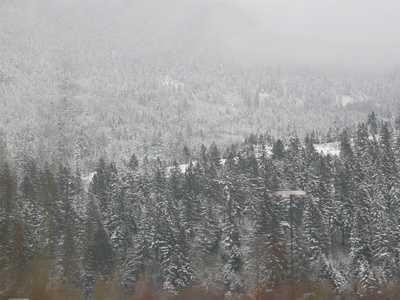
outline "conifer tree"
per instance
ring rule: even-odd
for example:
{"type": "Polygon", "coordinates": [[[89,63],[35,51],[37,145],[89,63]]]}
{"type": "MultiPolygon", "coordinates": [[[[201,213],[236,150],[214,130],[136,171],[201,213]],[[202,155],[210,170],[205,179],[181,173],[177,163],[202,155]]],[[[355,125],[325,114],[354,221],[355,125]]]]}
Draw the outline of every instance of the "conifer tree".
{"type": "Polygon", "coordinates": [[[286,159],[284,173],[286,178],[286,182],[290,183],[290,188],[297,189],[299,188],[303,190],[306,184],[305,172],[304,172],[306,160],[305,153],[304,149],[298,137],[296,135],[290,139],[287,151],[286,152],[286,159]]]}
{"type": "Polygon", "coordinates": [[[333,162],[330,156],[328,155],[326,156],[320,156],[317,163],[317,167],[320,178],[318,185],[318,196],[320,200],[319,208],[324,218],[324,225],[330,238],[331,247],[333,244],[333,238],[334,234],[338,231],[337,225],[338,213],[334,195],[334,183],[333,162]]]}
{"type": "Polygon", "coordinates": [[[102,221],[98,206],[93,198],[89,200],[87,210],[87,216],[85,224],[85,242],[83,252],[83,282],[85,293],[90,295],[92,287],[97,276],[102,276],[106,278],[112,275],[114,270],[114,258],[115,256],[108,233],[102,221]]]}
{"type": "Polygon", "coordinates": [[[355,274],[360,283],[362,288],[366,290],[374,290],[377,286],[377,282],[375,277],[372,272],[372,268],[371,264],[373,255],[372,250],[372,230],[370,221],[371,215],[371,196],[367,186],[362,185],[358,188],[355,200],[354,213],[354,220],[351,228],[350,239],[350,256],[352,260],[352,266],[355,274]]]}
{"type": "Polygon", "coordinates": [[[370,220],[372,233],[371,240],[372,266],[377,282],[381,285],[389,281],[396,274],[398,274],[398,267],[396,263],[395,253],[396,243],[396,228],[392,226],[390,220],[384,198],[380,190],[379,191],[379,185],[374,187],[372,192],[373,198],[371,205],[371,215],[370,220]]]}
{"type": "MultiPolygon", "coordinates": [[[[244,212],[246,208],[247,203],[247,196],[251,192],[251,188],[249,187],[250,181],[246,177],[244,173],[245,172],[251,173],[251,170],[247,168],[248,165],[243,157],[241,156],[238,157],[238,164],[236,164],[232,154],[229,154],[225,166],[226,166],[224,179],[225,183],[224,194],[225,192],[225,197],[228,197],[232,207],[234,216],[239,222],[243,222],[244,218],[244,212]]],[[[257,175],[254,175],[257,179],[257,175]]]]}
{"type": "Polygon", "coordinates": [[[110,178],[109,169],[106,162],[104,158],[100,158],[96,168],[96,170],[89,188],[89,192],[95,196],[98,203],[101,214],[103,217],[107,214],[109,210],[110,200],[110,193],[109,189],[110,185],[110,178]]]}
{"type": "Polygon", "coordinates": [[[58,272],[62,281],[70,285],[77,284],[79,265],[78,246],[79,240],[77,239],[80,228],[79,227],[81,220],[79,219],[74,207],[74,197],[76,196],[77,192],[74,185],[74,179],[69,169],[60,165],[58,175],[58,183],[60,195],[60,204],[61,222],[60,233],[61,237],[60,241],[59,268],[58,272]]]}
{"type": "Polygon", "coordinates": [[[201,204],[200,195],[201,191],[200,184],[201,180],[200,175],[197,168],[190,162],[186,171],[184,175],[182,200],[183,218],[186,227],[189,232],[189,236],[192,241],[195,234],[195,230],[198,223],[201,219],[201,204]]]}
{"type": "Polygon", "coordinates": [[[372,113],[368,114],[368,119],[367,124],[369,129],[369,133],[374,136],[375,135],[378,133],[378,127],[377,120],[376,116],[374,112],[370,112],[372,113]]]}
{"type": "Polygon", "coordinates": [[[220,166],[221,162],[221,154],[215,142],[213,142],[210,146],[208,152],[208,154],[210,161],[217,170],[220,166]]]}
{"type": "Polygon", "coordinates": [[[54,257],[59,236],[59,232],[61,225],[60,200],[60,195],[57,182],[56,177],[47,164],[40,175],[40,187],[38,197],[40,207],[41,221],[39,236],[40,237],[39,244],[41,255],[54,257]]]}
{"type": "Polygon", "coordinates": [[[241,275],[243,260],[241,250],[241,237],[239,229],[239,222],[234,209],[234,199],[230,197],[230,194],[227,194],[226,211],[226,218],[222,228],[221,249],[221,257],[224,264],[222,277],[223,276],[228,295],[234,293],[240,293],[242,288],[243,288],[241,275]]]}
{"type": "Polygon", "coordinates": [[[272,158],[277,159],[283,159],[285,156],[285,148],[283,143],[279,138],[273,146],[272,151],[272,158]]]}
{"type": "Polygon", "coordinates": [[[354,186],[355,188],[354,169],[353,165],[354,163],[354,155],[353,150],[350,144],[350,140],[347,132],[345,129],[340,136],[340,149],[341,147],[340,156],[341,160],[337,162],[335,169],[336,170],[334,182],[335,188],[335,195],[337,206],[337,223],[341,231],[342,245],[347,244],[349,238],[353,220],[354,208],[354,199],[355,195],[354,186]]]}
{"type": "Polygon", "coordinates": [[[28,260],[32,254],[29,244],[27,229],[23,221],[21,212],[23,208],[17,196],[17,183],[16,178],[6,163],[0,167],[0,279],[0,286],[7,292],[16,292],[20,289],[26,287],[27,282],[25,277],[28,260]]]}
{"type": "Polygon", "coordinates": [[[286,246],[287,240],[284,227],[286,214],[285,203],[276,197],[275,193],[279,188],[279,182],[280,176],[272,160],[263,156],[260,163],[260,184],[259,195],[256,199],[255,210],[254,239],[252,248],[254,252],[252,265],[256,271],[256,286],[257,290],[272,291],[287,280],[289,263],[286,246]]]}

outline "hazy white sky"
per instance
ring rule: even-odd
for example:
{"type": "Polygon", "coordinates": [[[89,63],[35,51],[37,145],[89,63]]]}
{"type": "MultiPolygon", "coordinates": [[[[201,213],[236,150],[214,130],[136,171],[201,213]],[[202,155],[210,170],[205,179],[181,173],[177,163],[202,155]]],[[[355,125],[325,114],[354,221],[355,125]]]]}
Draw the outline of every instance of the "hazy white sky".
{"type": "MultiPolygon", "coordinates": [[[[301,38],[324,40],[329,42],[342,43],[361,43],[367,45],[382,43],[386,45],[400,45],[400,0],[219,0],[229,5],[234,5],[238,6],[251,17],[257,19],[268,32],[301,38]]],[[[38,0],[47,3],[67,4],[81,8],[83,3],[91,3],[105,8],[112,4],[117,6],[131,1],[93,0],[38,0]]],[[[184,0],[201,3],[201,1],[213,2],[218,0],[184,0]]],[[[163,0],[164,4],[169,2],[173,3],[177,0],[163,0]]],[[[143,0],[133,0],[130,2],[147,2],[143,0]]],[[[160,0],[148,1],[149,3],[156,2],[160,0]]]]}
{"type": "MultiPolygon", "coordinates": [[[[251,16],[259,20],[268,31],[295,37],[317,39],[338,42],[352,42],[373,43],[377,42],[391,43],[400,41],[400,0],[184,0],[184,2],[206,2],[221,1],[229,5],[237,5],[251,16]]],[[[78,7],[90,3],[103,7],[108,7],[113,4],[119,6],[124,3],[146,2],[153,3],[161,0],[121,0],[117,1],[109,0],[38,0],[47,3],[69,4],[78,7]]],[[[162,0],[163,4],[176,2],[176,0],[162,0]]]]}
{"type": "Polygon", "coordinates": [[[281,34],[290,35],[295,37],[317,39],[340,43],[354,43],[373,44],[380,43],[400,45],[400,1],[396,0],[279,0],[250,0],[248,1],[236,0],[236,3],[256,16],[269,31],[281,34]]]}
{"type": "Polygon", "coordinates": [[[164,35],[180,31],[183,27],[194,31],[184,37],[198,36],[205,39],[216,36],[220,46],[224,46],[223,51],[239,52],[244,48],[243,53],[255,60],[269,59],[275,61],[329,63],[335,65],[340,62],[346,66],[350,63],[357,65],[389,66],[400,63],[400,0],[25,0],[41,3],[39,11],[46,10],[51,17],[56,11],[61,20],[75,14],[83,16],[81,26],[91,25],[95,34],[114,28],[119,35],[111,34],[107,39],[115,40],[123,31],[117,26],[125,26],[127,34],[119,41],[134,40],[135,36],[129,32],[140,26],[139,32],[146,32],[148,24],[158,24],[149,35],[161,41],[164,35]],[[242,18],[254,20],[241,34],[236,32],[233,25],[244,25],[242,18]],[[191,28],[192,18],[202,20],[197,27],[191,28]],[[93,24],[84,20],[88,17],[94,20],[93,24]],[[134,22],[138,17],[143,18],[144,22],[134,22]],[[219,34],[211,34],[219,30],[219,34]],[[221,16],[226,12],[226,16],[221,16]]]}

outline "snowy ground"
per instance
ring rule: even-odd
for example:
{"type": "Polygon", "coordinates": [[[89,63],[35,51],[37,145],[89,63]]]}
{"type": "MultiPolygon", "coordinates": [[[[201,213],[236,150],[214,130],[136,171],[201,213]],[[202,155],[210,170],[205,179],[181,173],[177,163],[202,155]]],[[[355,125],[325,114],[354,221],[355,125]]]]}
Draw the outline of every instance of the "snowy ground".
{"type": "Polygon", "coordinates": [[[86,176],[81,176],[81,177],[85,191],[88,191],[89,185],[92,181],[94,176],[96,173],[97,172],[93,172],[88,175],[86,176]]]}
{"type": "Polygon", "coordinates": [[[340,154],[339,143],[340,142],[334,142],[332,143],[327,143],[314,145],[315,148],[317,152],[322,153],[325,155],[337,156],[340,154]]]}

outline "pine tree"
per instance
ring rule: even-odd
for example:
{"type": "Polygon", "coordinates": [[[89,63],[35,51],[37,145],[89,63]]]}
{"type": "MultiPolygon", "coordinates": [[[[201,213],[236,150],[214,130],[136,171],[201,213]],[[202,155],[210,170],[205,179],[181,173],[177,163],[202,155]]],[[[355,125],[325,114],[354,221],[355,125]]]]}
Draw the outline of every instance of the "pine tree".
{"type": "Polygon", "coordinates": [[[182,163],[185,164],[189,164],[191,161],[191,154],[187,145],[183,145],[185,146],[183,147],[181,157],[182,155],[182,163]]]}
{"type": "Polygon", "coordinates": [[[331,247],[333,244],[333,236],[338,232],[337,223],[338,215],[337,206],[335,205],[334,188],[333,162],[330,156],[328,155],[325,157],[320,155],[317,165],[317,167],[320,178],[318,186],[318,196],[320,200],[319,208],[324,218],[324,225],[327,230],[330,239],[331,247]]]}
{"type": "MultiPolygon", "coordinates": [[[[161,277],[163,282],[164,289],[173,295],[177,294],[179,290],[187,286],[193,279],[193,271],[189,261],[188,248],[186,233],[181,218],[179,203],[176,199],[180,197],[177,187],[177,178],[172,177],[170,178],[172,185],[168,185],[162,169],[157,169],[153,184],[152,199],[155,205],[155,225],[154,244],[156,256],[160,264],[161,277]]],[[[174,172],[179,172],[177,168],[174,172]]]]}
{"type": "Polygon", "coordinates": [[[61,219],[60,236],[61,234],[60,242],[59,267],[58,273],[62,281],[70,285],[77,283],[79,267],[78,244],[77,234],[79,230],[80,221],[74,207],[74,198],[77,193],[74,183],[74,179],[69,169],[60,165],[58,175],[58,183],[60,195],[60,207],[61,219]]]}
{"type": "Polygon", "coordinates": [[[196,275],[202,286],[206,286],[207,291],[213,283],[209,281],[210,277],[218,271],[219,263],[219,257],[218,253],[221,237],[221,230],[219,226],[218,216],[217,216],[211,201],[203,196],[199,196],[201,205],[200,219],[195,228],[195,235],[192,247],[192,253],[193,261],[196,271],[196,275]]]}
{"type": "MultiPolygon", "coordinates": [[[[240,156],[238,158],[238,163],[236,164],[235,160],[232,154],[229,154],[225,166],[226,166],[224,179],[225,183],[224,192],[226,197],[228,197],[231,202],[233,213],[238,221],[243,223],[244,219],[244,214],[246,207],[247,203],[247,197],[251,190],[250,186],[250,182],[243,173],[246,172],[251,173],[251,169],[247,168],[250,166],[246,163],[245,159],[240,156]]],[[[255,173],[253,180],[258,177],[255,173]]]]}
{"type": "Polygon", "coordinates": [[[368,119],[367,124],[369,128],[369,133],[373,136],[377,134],[378,132],[378,128],[376,116],[374,112],[372,112],[368,115],[368,119]]]}
{"type": "Polygon", "coordinates": [[[115,261],[114,258],[115,256],[108,233],[102,221],[99,209],[93,198],[89,200],[87,210],[87,215],[85,227],[85,242],[83,251],[83,267],[84,271],[83,275],[84,289],[86,294],[89,295],[95,280],[96,276],[100,275],[106,278],[113,274],[115,261]]]}
{"type": "Polygon", "coordinates": [[[372,192],[373,198],[371,205],[371,215],[370,220],[372,233],[371,240],[372,262],[371,267],[373,268],[374,274],[379,285],[383,285],[387,282],[396,274],[398,274],[398,268],[396,263],[395,254],[396,241],[395,238],[396,234],[393,227],[391,226],[388,212],[383,195],[379,189],[379,185],[375,185],[372,192]]]}
{"type": "Polygon", "coordinates": [[[394,274],[398,274],[399,270],[395,262],[397,238],[399,235],[398,223],[399,201],[399,193],[398,195],[399,182],[398,171],[393,149],[391,135],[387,122],[381,126],[379,153],[376,160],[379,167],[375,167],[375,176],[371,177],[375,180],[371,183],[374,187],[373,215],[374,237],[373,241],[374,247],[374,259],[381,268],[380,274],[382,278],[378,278],[381,282],[385,282],[394,274]]]}
{"type": "Polygon", "coordinates": [[[310,257],[311,261],[318,261],[319,257],[323,254],[326,258],[330,255],[331,245],[331,241],[328,229],[322,213],[320,207],[319,199],[315,198],[311,195],[306,199],[306,205],[304,209],[304,227],[307,236],[310,253],[310,257]]]}
{"type": "Polygon", "coordinates": [[[42,211],[42,207],[39,202],[40,178],[40,172],[35,162],[31,160],[24,169],[24,176],[20,185],[19,190],[21,201],[22,208],[21,213],[25,221],[26,231],[26,235],[31,255],[33,256],[38,253],[39,247],[40,235],[41,227],[40,227],[43,217],[42,211]]]}
{"type": "Polygon", "coordinates": [[[227,197],[226,218],[222,228],[221,249],[221,257],[224,264],[222,274],[228,295],[240,293],[243,288],[241,274],[243,262],[242,254],[240,249],[241,243],[241,238],[239,228],[239,219],[235,216],[234,201],[228,193],[227,197]]]}
{"type": "Polygon", "coordinates": [[[155,257],[154,247],[155,235],[155,222],[156,216],[154,199],[152,197],[152,188],[150,174],[144,172],[140,172],[138,179],[137,204],[135,208],[137,227],[137,231],[134,237],[134,257],[136,261],[137,277],[142,276],[149,276],[153,274],[152,266],[154,266],[156,258],[155,257]]]}
{"type": "Polygon", "coordinates": [[[208,154],[210,161],[217,170],[220,166],[221,162],[221,154],[214,141],[210,146],[208,152],[208,154]]]}
{"type": "Polygon", "coordinates": [[[334,184],[335,192],[335,201],[337,204],[337,223],[341,232],[342,242],[343,245],[347,244],[352,226],[354,210],[355,187],[354,170],[354,155],[353,150],[350,144],[350,140],[347,132],[345,129],[341,135],[340,147],[341,149],[340,156],[341,160],[336,162],[334,184]]]}
{"type": "Polygon", "coordinates": [[[303,147],[298,137],[294,136],[295,137],[290,138],[289,144],[286,153],[286,158],[284,171],[285,177],[285,181],[290,185],[286,188],[300,189],[304,189],[307,181],[305,177],[305,172],[304,172],[306,161],[306,155],[303,147]]]}
{"type": "Polygon", "coordinates": [[[283,159],[285,156],[285,148],[283,143],[279,138],[273,146],[272,151],[272,158],[275,159],[283,159]]]}
{"type": "Polygon", "coordinates": [[[350,142],[350,138],[349,134],[347,130],[343,130],[343,131],[340,136],[340,156],[345,162],[346,163],[351,163],[351,162],[353,158],[353,151],[350,142]]]}
{"type": "Polygon", "coordinates": [[[51,171],[49,166],[45,166],[44,170],[40,174],[39,184],[40,188],[38,194],[39,205],[40,207],[41,221],[39,235],[39,244],[41,255],[52,257],[54,257],[59,237],[59,231],[61,227],[60,196],[56,177],[52,171],[51,171]]]}
{"type": "Polygon", "coordinates": [[[354,272],[362,287],[366,290],[374,290],[377,286],[377,281],[371,270],[371,264],[373,255],[372,252],[372,230],[370,221],[371,215],[371,197],[370,192],[366,186],[361,185],[357,191],[355,201],[353,226],[351,227],[350,240],[350,256],[352,260],[352,265],[354,272]]]}
{"type": "Polygon", "coordinates": [[[109,189],[110,185],[110,178],[109,169],[104,158],[100,158],[94,175],[91,183],[89,188],[89,192],[95,196],[99,204],[100,211],[103,218],[107,215],[109,211],[110,199],[110,193],[109,189]]]}
{"type": "Polygon", "coordinates": [[[258,192],[259,196],[256,198],[255,211],[254,236],[253,247],[253,261],[256,277],[256,289],[272,292],[280,285],[286,281],[288,277],[287,275],[289,264],[288,256],[286,247],[287,239],[284,228],[286,212],[285,203],[279,199],[274,194],[279,188],[280,176],[276,167],[271,160],[263,156],[260,163],[260,188],[258,192]]]}
{"type": "Polygon", "coordinates": [[[399,181],[398,170],[393,149],[392,142],[392,137],[387,123],[384,123],[381,128],[380,141],[380,145],[379,149],[381,150],[379,156],[381,168],[379,173],[382,181],[381,186],[384,198],[388,209],[399,206],[398,189],[399,191],[399,181]]]}
{"type": "Polygon", "coordinates": [[[191,161],[184,175],[183,187],[182,185],[183,191],[182,200],[183,216],[184,222],[186,227],[189,232],[189,236],[191,240],[193,240],[196,226],[201,219],[201,209],[200,192],[201,194],[200,185],[200,181],[201,181],[199,172],[195,170],[195,167],[191,161]]]}
{"type": "Polygon", "coordinates": [[[6,292],[16,292],[21,289],[26,288],[27,283],[26,272],[28,260],[32,254],[31,250],[28,244],[28,234],[26,226],[23,221],[22,212],[23,208],[17,196],[17,183],[15,175],[11,171],[7,163],[0,168],[0,279],[0,287],[6,292]]]}

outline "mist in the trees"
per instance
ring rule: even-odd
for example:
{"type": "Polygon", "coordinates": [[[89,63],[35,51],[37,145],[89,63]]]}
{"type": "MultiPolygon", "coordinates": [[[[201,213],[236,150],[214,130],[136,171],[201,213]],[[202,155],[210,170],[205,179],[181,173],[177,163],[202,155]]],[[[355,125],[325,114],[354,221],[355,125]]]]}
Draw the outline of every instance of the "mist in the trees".
{"type": "Polygon", "coordinates": [[[343,1],[174,0],[168,1],[116,0],[0,0],[0,298],[67,299],[399,299],[399,234],[400,105],[399,4],[395,1],[343,1]],[[293,199],[276,197],[276,191],[299,189],[307,194],[293,199]]]}

